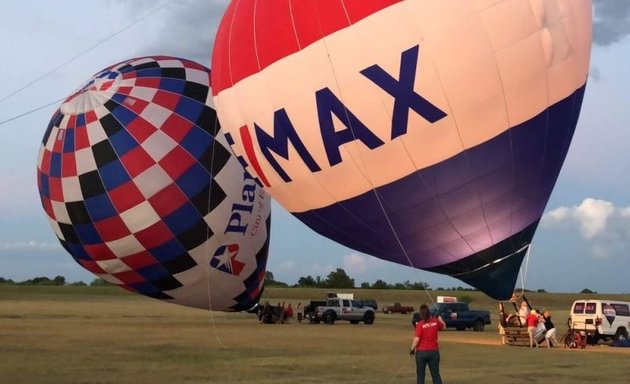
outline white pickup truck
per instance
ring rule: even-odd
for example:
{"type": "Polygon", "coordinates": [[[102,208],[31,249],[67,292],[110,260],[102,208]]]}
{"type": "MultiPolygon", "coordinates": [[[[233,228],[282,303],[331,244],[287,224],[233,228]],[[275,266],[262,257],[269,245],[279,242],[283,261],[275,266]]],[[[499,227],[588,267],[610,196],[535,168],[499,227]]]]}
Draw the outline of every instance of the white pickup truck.
{"type": "Polygon", "coordinates": [[[352,324],[357,324],[362,321],[366,324],[373,324],[375,317],[375,311],[372,307],[364,306],[356,300],[339,298],[328,298],[325,306],[318,306],[316,312],[316,318],[315,322],[323,321],[326,324],[332,325],[336,321],[343,320],[348,321],[352,324]]]}

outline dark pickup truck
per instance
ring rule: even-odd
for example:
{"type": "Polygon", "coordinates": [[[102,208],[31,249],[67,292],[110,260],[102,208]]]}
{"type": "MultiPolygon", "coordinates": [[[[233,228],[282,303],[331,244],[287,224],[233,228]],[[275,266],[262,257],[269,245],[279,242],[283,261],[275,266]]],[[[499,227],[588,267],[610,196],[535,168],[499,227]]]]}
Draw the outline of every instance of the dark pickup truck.
{"type": "MultiPolygon", "coordinates": [[[[447,328],[455,328],[458,330],[464,330],[471,327],[473,331],[479,332],[484,330],[484,326],[491,324],[490,315],[490,311],[478,310],[470,310],[467,303],[459,302],[452,302],[450,303],[435,303],[430,306],[431,314],[441,316],[445,323],[447,328]]],[[[412,325],[415,325],[419,319],[419,314],[415,313],[412,319],[412,325]]]]}

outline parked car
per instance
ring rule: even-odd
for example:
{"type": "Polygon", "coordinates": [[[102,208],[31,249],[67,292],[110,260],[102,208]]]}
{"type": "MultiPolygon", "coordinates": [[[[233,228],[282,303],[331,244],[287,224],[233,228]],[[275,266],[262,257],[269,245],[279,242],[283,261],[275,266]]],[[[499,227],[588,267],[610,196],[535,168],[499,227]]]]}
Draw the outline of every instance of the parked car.
{"type": "Polygon", "coordinates": [[[405,306],[400,303],[394,303],[390,305],[382,308],[383,313],[391,314],[392,313],[399,313],[406,314],[411,313],[415,310],[412,306],[405,306]]]}
{"type": "Polygon", "coordinates": [[[587,341],[593,344],[600,340],[612,339],[615,341],[619,341],[628,339],[628,330],[630,326],[630,302],[615,301],[609,300],[588,300],[584,299],[575,301],[572,306],[568,323],[569,327],[574,330],[587,333],[587,341]]]}

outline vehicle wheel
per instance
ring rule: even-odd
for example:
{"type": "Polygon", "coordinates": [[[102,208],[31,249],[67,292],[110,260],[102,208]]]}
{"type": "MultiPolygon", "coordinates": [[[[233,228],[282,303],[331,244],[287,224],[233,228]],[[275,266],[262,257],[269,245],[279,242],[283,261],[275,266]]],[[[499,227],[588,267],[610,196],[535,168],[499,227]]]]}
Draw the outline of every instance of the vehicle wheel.
{"type": "Polygon", "coordinates": [[[326,312],[324,315],[324,323],[326,324],[333,325],[335,321],[335,315],[331,312],[326,312]]]}
{"type": "Polygon", "coordinates": [[[386,311],[387,314],[391,314],[392,312],[389,310],[386,311]]]}
{"type": "Polygon", "coordinates": [[[370,325],[374,323],[374,319],[375,317],[373,312],[366,312],[364,315],[363,320],[365,324],[370,325]]]}
{"type": "Polygon", "coordinates": [[[628,339],[628,333],[626,329],[624,328],[618,328],[616,333],[614,337],[614,341],[620,341],[628,339]]]}
{"type": "Polygon", "coordinates": [[[472,326],[473,331],[478,332],[482,332],[484,329],[484,325],[483,321],[479,320],[476,320],[473,324],[473,328],[472,326]]]}

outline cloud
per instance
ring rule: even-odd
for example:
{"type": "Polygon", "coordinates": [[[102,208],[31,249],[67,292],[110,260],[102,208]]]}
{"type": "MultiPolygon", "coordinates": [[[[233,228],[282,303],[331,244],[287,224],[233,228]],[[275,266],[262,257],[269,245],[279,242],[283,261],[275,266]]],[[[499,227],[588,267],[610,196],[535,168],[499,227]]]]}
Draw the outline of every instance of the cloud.
{"type": "Polygon", "coordinates": [[[32,240],[24,242],[10,242],[0,243],[0,252],[13,251],[56,251],[61,248],[59,243],[52,243],[38,242],[32,240]]]}
{"type": "Polygon", "coordinates": [[[578,206],[557,208],[546,213],[543,217],[541,223],[541,227],[552,230],[558,229],[580,234],[578,241],[583,241],[589,247],[593,256],[597,258],[613,257],[617,255],[622,255],[630,246],[630,207],[617,207],[611,202],[586,197],[578,206]]]}
{"type": "Polygon", "coordinates": [[[610,45],[623,39],[626,35],[630,34],[630,1],[626,0],[594,0],[594,11],[593,40],[595,44],[602,46],[610,45]]]}
{"type": "MultiPolygon", "coordinates": [[[[164,21],[161,32],[147,46],[143,48],[141,54],[162,54],[174,56],[196,61],[205,66],[209,66],[211,53],[217,28],[229,1],[225,0],[188,0],[186,1],[175,1],[168,5],[158,16],[163,17],[164,21]],[[161,15],[166,12],[166,16],[161,15]]],[[[128,6],[130,11],[134,13],[145,11],[153,2],[145,1],[135,2],[123,3],[128,6]]]]}
{"type": "Polygon", "coordinates": [[[367,256],[356,253],[352,253],[343,257],[343,269],[347,271],[352,271],[361,274],[366,272],[374,265],[373,260],[374,259],[367,256]]]}
{"type": "Polygon", "coordinates": [[[268,266],[268,271],[271,271],[276,279],[292,283],[297,281],[301,277],[309,276],[315,277],[319,276],[324,280],[330,272],[335,271],[338,267],[331,264],[308,264],[294,260],[289,260],[277,263],[272,262],[271,260],[268,266]]]}

